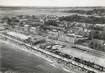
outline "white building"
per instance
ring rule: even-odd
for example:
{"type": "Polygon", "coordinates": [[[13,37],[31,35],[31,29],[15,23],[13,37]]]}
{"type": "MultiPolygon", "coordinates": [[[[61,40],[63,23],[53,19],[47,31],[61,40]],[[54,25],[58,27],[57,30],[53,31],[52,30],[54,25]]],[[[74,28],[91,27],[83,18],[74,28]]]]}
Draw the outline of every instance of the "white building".
{"type": "Polygon", "coordinates": [[[37,33],[36,28],[37,27],[30,27],[30,33],[32,33],[36,34],[37,33]]]}

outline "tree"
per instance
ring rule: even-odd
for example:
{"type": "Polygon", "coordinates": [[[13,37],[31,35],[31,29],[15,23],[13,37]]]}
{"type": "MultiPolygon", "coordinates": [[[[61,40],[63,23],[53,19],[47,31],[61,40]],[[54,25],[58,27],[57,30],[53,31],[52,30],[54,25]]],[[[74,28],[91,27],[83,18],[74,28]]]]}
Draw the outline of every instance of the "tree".
{"type": "Polygon", "coordinates": [[[101,51],[105,51],[105,48],[103,44],[102,40],[94,39],[90,41],[89,46],[90,48],[101,51]]]}
{"type": "Polygon", "coordinates": [[[45,22],[45,25],[48,25],[57,26],[57,24],[56,20],[49,20],[45,22]]]}
{"type": "Polygon", "coordinates": [[[102,32],[100,36],[101,36],[104,41],[105,39],[105,27],[104,27],[102,32]]]}

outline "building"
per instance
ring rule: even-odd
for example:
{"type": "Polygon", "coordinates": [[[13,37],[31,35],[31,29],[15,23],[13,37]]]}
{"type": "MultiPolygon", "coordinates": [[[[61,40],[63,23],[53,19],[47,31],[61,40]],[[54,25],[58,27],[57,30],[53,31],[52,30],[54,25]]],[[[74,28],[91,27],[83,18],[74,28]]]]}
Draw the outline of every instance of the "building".
{"type": "Polygon", "coordinates": [[[36,34],[38,32],[36,30],[38,29],[35,27],[30,27],[30,33],[36,34]]]}

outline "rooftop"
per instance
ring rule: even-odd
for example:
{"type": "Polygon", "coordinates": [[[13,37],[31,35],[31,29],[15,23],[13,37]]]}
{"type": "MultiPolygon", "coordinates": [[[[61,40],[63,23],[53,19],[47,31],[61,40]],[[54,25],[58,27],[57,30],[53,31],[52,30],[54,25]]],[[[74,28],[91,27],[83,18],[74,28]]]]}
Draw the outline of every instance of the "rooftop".
{"type": "Polygon", "coordinates": [[[6,33],[13,36],[24,40],[29,38],[31,36],[29,36],[16,32],[11,31],[6,33]]]}

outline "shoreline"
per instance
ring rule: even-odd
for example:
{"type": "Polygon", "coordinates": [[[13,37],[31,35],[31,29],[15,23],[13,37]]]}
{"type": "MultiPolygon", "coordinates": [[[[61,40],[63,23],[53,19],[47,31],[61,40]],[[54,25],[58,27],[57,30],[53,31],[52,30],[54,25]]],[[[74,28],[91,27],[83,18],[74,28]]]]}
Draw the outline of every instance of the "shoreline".
{"type": "MultiPolygon", "coordinates": [[[[12,44],[13,42],[15,46],[16,45],[18,47],[22,46],[26,48],[27,49],[22,49],[29,52],[29,50],[32,54],[37,53],[39,57],[40,54],[41,58],[44,57],[44,60],[48,60],[47,59],[53,62],[54,62],[54,63],[59,65],[62,70],[63,67],[63,71],[64,70],[68,71],[66,70],[73,71],[73,73],[75,72],[78,73],[76,72],[81,73],[85,73],[89,71],[90,72],[92,72],[90,71],[95,69],[92,69],[91,69],[87,67],[86,68],[81,64],[79,64],[74,61],[68,59],[55,54],[44,50],[36,46],[32,46],[29,44],[24,43],[21,41],[14,39],[6,37],[8,39],[5,39],[5,36],[3,36],[2,40],[5,41],[7,40],[9,43],[10,45],[10,41],[12,44]]],[[[97,69],[95,72],[97,73],[97,69]]]]}
{"type": "MultiPolygon", "coordinates": [[[[41,55],[37,53],[34,52],[36,51],[30,50],[29,50],[25,47],[23,46],[21,46],[21,47],[17,45],[12,42],[11,46],[18,48],[16,50],[18,49],[19,50],[29,53],[28,55],[31,55],[32,54],[36,56],[41,58],[42,59],[48,61],[46,62],[50,62],[48,63],[50,66],[57,67],[57,63],[56,63],[53,61],[44,56],[41,55]],[[22,48],[24,47],[24,49],[22,48]],[[21,48],[21,49],[20,50],[20,48],[21,48]],[[50,65],[50,63],[51,63],[51,64],[50,65]]],[[[0,39],[1,42],[0,43],[8,45],[10,44],[9,41],[5,41],[0,39]]],[[[65,71],[68,72],[72,72],[70,71],[58,64],[60,67],[61,68],[65,71]]],[[[14,50],[15,50],[15,49],[14,48],[14,50]]],[[[74,72],[73,71],[73,73],[74,73],[74,72]]]]}

